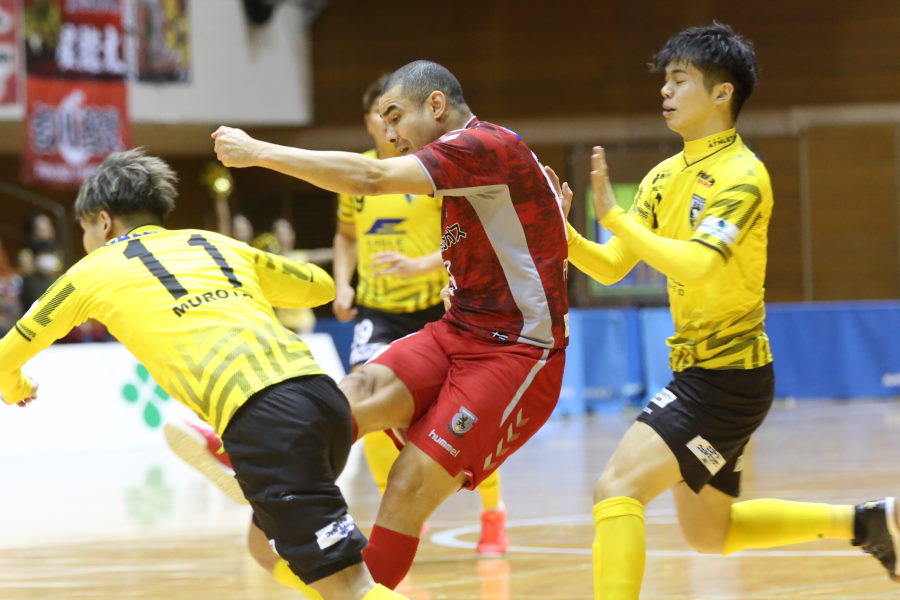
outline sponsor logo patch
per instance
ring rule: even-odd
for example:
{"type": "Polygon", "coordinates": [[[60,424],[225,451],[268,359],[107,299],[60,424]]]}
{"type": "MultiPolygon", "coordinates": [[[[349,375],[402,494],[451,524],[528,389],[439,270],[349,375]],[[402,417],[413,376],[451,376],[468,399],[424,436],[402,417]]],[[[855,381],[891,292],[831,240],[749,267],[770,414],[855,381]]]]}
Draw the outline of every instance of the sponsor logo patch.
{"type": "Polygon", "coordinates": [[[342,517],[316,532],[317,542],[319,546],[323,550],[334,545],[343,539],[347,538],[355,528],[355,523],[353,519],[349,514],[342,515],[342,517]]]}
{"type": "Polygon", "coordinates": [[[702,437],[698,435],[688,442],[686,446],[701,462],[711,475],[715,475],[722,467],[726,462],[725,458],[706,440],[702,437]]]}
{"type": "Polygon", "coordinates": [[[715,183],[715,179],[709,174],[704,171],[700,171],[698,175],[697,183],[698,183],[710,189],[715,183]]]}
{"type": "Polygon", "coordinates": [[[430,439],[431,439],[448,452],[452,457],[457,457],[460,451],[452,446],[451,444],[441,437],[437,435],[433,428],[428,435],[430,439]]]}
{"type": "Polygon", "coordinates": [[[663,408],[673,401],[677,400],[677,396],[667,388],[663,388],[660,392],[657,393],[651,401],[657,405],[661,408],[663,408]]]}
{"type": "Polygon", "coordinates": [[[737,226],[718,217],[709,216],[705,218],[697,229],[697,233],[706,234],[720,240],[728,246],[731,246],[736,240],[740,231],[737,226]]]}
{"type": "Polygon", "coordinates": [[[731,143],[736,139],[736,135],[732,134],[732,135],[714,138],[708,141],[708,148],[714,148],[720,146],[726,145],[731,143]]]}
{"type": "Polygon", "coordinates": [[[440,250],[443,252],[467,237],[467,234],[462,230],[458,222],[445,228],[441,241],[440,250]]]}
{"type": "Polygon", "coordinates": [[[669,170],[665,170],[656,174],[653,179],[651,183],[651,185],[656,183],[660,180],[664,179],[670,176],[670,172],[669,170]]]}
{"type": "Polygon", "coordinates": [[[407,233],[400,228],[405,219],[401,218],[380,218],[375,221],[370,228],[366,231],[366,235],[394,235],[407,233]]]}

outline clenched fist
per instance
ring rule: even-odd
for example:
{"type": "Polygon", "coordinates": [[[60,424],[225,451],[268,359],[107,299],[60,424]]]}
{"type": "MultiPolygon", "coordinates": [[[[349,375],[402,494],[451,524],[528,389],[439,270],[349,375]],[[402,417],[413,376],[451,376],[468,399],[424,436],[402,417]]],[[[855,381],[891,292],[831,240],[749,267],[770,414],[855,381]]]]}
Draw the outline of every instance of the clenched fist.
{"type": "Polygon", "coordinates": [[[241,129],[221,126],[210,136],[215,140],[214,149],[218,159],[225,167],[244,167],[255,166],[261,142],[253,138],[241,129]]]}

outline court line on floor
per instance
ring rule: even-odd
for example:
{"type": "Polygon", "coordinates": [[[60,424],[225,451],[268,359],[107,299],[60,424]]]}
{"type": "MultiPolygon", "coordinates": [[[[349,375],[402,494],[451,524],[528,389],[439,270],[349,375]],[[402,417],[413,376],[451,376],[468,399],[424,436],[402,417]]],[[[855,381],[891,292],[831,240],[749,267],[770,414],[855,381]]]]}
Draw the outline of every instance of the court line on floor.
{"type": "MultiPolygon", "coordinates": [[[[837,557],[861,556],[860,550],[749,550],[741,555],[745,557],[837,557]]],[[[440,546],[455,548],[472,549],[476,548],[477,543],[459,539],[462,535],[477,534],[480,530],[480,525],[469,525],[437,532],[428,536],[428,540],[440,546]]],[[[507,521],[507,530],[522,527],[565,525],[593,525],[592,518],[586,515],[574,515],[515,520],[507,521]]],[[[509,545],[508,552],[513,553],[591,555],[591,548],[576,548],[509,545]]],[[[695,550],[671,550],[649,549],[646,555],[657,557],[695,557],[700,555],[695,550]]],[[[670,513],[666,511],[647,515],[662,516],[670,513]]]]}

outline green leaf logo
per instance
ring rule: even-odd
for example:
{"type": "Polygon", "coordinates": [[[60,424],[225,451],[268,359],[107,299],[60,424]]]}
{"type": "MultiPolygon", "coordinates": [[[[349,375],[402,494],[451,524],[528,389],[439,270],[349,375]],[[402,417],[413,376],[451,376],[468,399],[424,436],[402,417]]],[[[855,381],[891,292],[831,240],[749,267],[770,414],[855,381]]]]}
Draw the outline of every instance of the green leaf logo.
{"type": "Polygon", "coordinates": [[[134,520],[145,526],[150,526],[160,518],[171,515],[173,511],[173,488],[165,481],[163,470],[157,466],[152,466],[145,474],[144,481],[139,485],[131,487],[126,490],[126,500],[127,514],[134,520]]]}
{"type": "Polygon", "coordinates": [[[153,380],[145,366],[138,363],[135,368],[136,381],[125,384],[122,389],[122,396],[127,403],[143,405],[142,416],[145,424],[152,429],[158,428],[162,423],[162,413],[156,403],[169,401],[170,397],[168,393],[153,380]]]}

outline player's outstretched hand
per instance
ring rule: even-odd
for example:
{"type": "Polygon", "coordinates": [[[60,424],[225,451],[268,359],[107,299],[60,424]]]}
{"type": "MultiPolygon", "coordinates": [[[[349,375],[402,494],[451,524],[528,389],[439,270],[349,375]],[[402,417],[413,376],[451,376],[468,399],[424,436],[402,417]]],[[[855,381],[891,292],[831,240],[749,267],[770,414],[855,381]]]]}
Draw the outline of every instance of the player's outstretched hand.
{"type": "Polygon", "coordinates": [[[337,286],[335,299],[332,304],[332,310],[338,320],[342,322],[350,321],[356,317],[358,313],[358,309],[354,307],[355,295],[355,291],[352,286],[346,285],[337,286]]]}
{"type": "Polygon", "coordinates": [[[420,257],[410,257],[402,253],[390,251],[384,251],[373,254],[372,259],[372,265],[375,275],[388,275],[411,276],[420,274],[429,271],[428,265],[424,264],[420,257]]]}
{"type": "Polygon", "coordinates": [[[574,193],[567,182],[560,184],[560,180],[554,170],[548,166],[544,166],[545,173],[553,184],[557,195],[561,198],[563,211],[565,216],[568,217],[571,207],[574,193]]]}
{"type": "Polygon", "coordinates": [[[237,168],[254,166],[256,163],[259,141],[254,139],[241,129],[224,126],[220,126],[211,136],[215,140],[214,149],[218,159],[224,166],[237,168]]]}
{"type": "Polygon", "coordinates": [[[610,181],[608,172],[608,168],[605,156],[605,150],[598,145],[593,148],[591,159],[591,181],[593,193],[593,202],[595,209],[597,221],[601,220],[609,211],[617,205],[610,181]]]}
{"type": "Polygon", "coordinates": [[[38,387],[38,383],[29,377],[28,379],[31,384],[32,388],[31,393],[20,401],[15,404],[20,407],[25,407],[31,402],[37,399],[38,387]]]}

